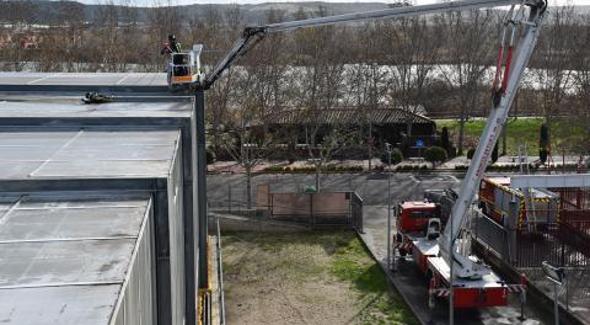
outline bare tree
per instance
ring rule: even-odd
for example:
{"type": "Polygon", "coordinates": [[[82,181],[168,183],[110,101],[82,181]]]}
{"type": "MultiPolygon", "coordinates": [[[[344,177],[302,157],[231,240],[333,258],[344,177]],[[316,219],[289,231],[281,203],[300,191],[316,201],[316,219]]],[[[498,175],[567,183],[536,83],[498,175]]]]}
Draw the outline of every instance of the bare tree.
{"type": "Polygon", "coordinates": [[[492,11],[473,10],[466,13],[460,12],[451,12],[436,16],[437,28],[446,32],[446,48],[449,62],[448,71],[443,64],[441,75],[454,90],[455,102],[459,109],[459,128],[458,151],[459,156],[463,153],[465,124],[472,113],[489,102],[484,92],[479,91],[488,64],[491,60],[491,54],[494,43],[491,38],[497,35],[493,29],[495,17],[492,11]]]}
{"type": "Polygon", "coordinates": [[[560,107],[563,101],[567,97],[566,90],[571,86],[572,78],[572,70],[567,66],[570,64],[569,60],[572,56],[574,49],[573,43],[575,39],[571,29],[574,22],[574,10],[573,6],[553,7],[549,14],[550,23],[545,25],[544,29],[537,46],[537,52],[534,62],[537,67],[534,71],[533,75],[535,82],[540,89],[540,106],[547,122],[551,121],[552,117],[558,115],[560,107]]]}
{"type": "Polygon", "coordinates": [[[567,35],[560,34],[558,37],[566,37],[577,36],[571,38],[569,44],[570,48],[566,50],[568,67],[572,72],[568,74],[571,79],[571,86],[569,87],[570,93],[565,95],[569,97],[569,100],[561,105],[561,115],[565,113],[565,117],[560,124],[565,126],[560,138],[564,139],[560,145],[564,151],[565,150],[582,155],[587,155],[590,151],[590,112],[588,109],[590,100],[590,26],[588,23],[590,15],[577,15],[571,12],[566,13],[574,16],[569,18],[570,25],[567,29],[567,35]],[[575,94],[571,94],[571,90],[575,90],[575,94]]]}
{"type": "MultiPolygon", "coordinates": [[[[235,67],[227,70],[224,77],[216,82],[215,86],[208,92],[207,103],[209,108],[208,117],[210,123],[211,145],[215,153],[220,154],[228,150],[223,149],[225,140],[222,138],[221,133],[224,128],[228,130],[232,127],[231,123],[223,123],[232,119],[231,111],[236,107],[240,110],[239,101],[240,97],[238,84],[240,77],[240,67],[235,67]]],[[[204,58],[216,63],[222,54],[233,45],[234,37],[238,35],[243,23],[243,17],[238,5],[229,8],[223,12],[219,12],[213,7],[208,7],[208,13],[205,23],[206,27],[202,30],[201,38],[209,51],[204,58]]]]}
{"type": "MultiPolygon", "coordinates": [[[[228,131],[225,135],[223,143],[226,150],[234,160],[238,162],[244,169],[246,173],[247,207],[251,209],[251,178],[252,170],[270,156],[273,152],[274,146],[280,140],[268,130],[268,117],[274,113],[283,101],[285,71],[287,67],[282,54],[283,37],[279,36],[265,42],[258,48],[243,62],[238,72],[234,72],[235,83],[233,81],[235,107],[231,109],[232,125],[227,125],[228,131]]],[[[281,19],[282,15],[274,10],[267,14],[270,21],[281,19]]]]}
{"type": "Polygon", "coordinates": [[[9,70],[19,71],[24,68],[31,55],[31,50],[25,49],[27,40],[37,36],[32,26],[36,21],[35,13],[37,9],[37,5],[29,0],[23,1],[0,1],[0,7],[4,9],[0,11],[0,22],[6,22],[0,26],[0,43],[4,43],[4,46],[0,46],[0,59],[9,70]]]}
{"type": "Polygon", "coordinates": [[[383,24],[371,22],[366,24],[357,32],[357,36],[354,42],[356,46],[352,47],[353,57],[354,63],[347,66],[346,73],[348,98],[345,99],[346,105],[356,107],[358,111],[359,120],[361,127],[359,128],[360,138],[365,139],[363,144],[367,149],[368,169],[372,169],[373,150],[375,149],[375,139],[373,135],[373,128],[372,117],[373,111],[383,105],[384,97],[387,91],[387,72],[381,63],[383,60],[383,51],[384,47],[381,39],[383,24]]]}
{"type": "MultiPolygon", "coordinates": [[[[341,40],[341,33],[345,32],[344,28],[337,29],[331,26],[314,29],[300,31],[295,34],[294,54],[298,57],[302,66],[296,79],[300,82],[299,92],[294,95],[303,112],[301,121],[305,130],[305,140],[310,162],[314,165],[316,172],[316,190],[320,191],[320,174],[326,162],[330,160],[335,153],[345,147],[350,132],[343,132],[342,127],[347,126],[337,123],[337,116],[335,120],[326,120],[326,113],[339,105],[343,98],[343,81],[346,59],[346,49],[341,40]]],[[[323,16],[328,15],[324,8],[320,7],[318,15],[323,16]]]]}
{"type": "MultiPolygon", "coordinates": [[[[246,179],[246,201],[248,210],[252,208],[252,187],[251,182],[253,169],[263,162],[271,149],[272,138],[269,133],[264,133],[256,132],[261,129],[253,129],[253,125],[250,124],[254,118],[250,107],[244,107],[238,114],[236,124],[230,128],[228,132],[222,134],[222,142],[225,149],[228,153],[238,164],[244,168],[246,179]]],[[[255,126],[260,128],[260,125],[255,126]]]]}
{"type": "Polygon", "coordinates": [[[411,115],[421,113],[425,89],[431,84],[434,67],[434,63],[437,57],[440,44],[440,38],[436,36],[436,31],[429,27],[427,19],[422,17],[405,18],[386,24],[384,29],[387,45],[390,50],[387,60],[390,70],[389,78],[390,90],[388,94],[388,101],[397,107],[409,112],[406,131],[407,140],[411,142],[413,121],[411,115]]]}

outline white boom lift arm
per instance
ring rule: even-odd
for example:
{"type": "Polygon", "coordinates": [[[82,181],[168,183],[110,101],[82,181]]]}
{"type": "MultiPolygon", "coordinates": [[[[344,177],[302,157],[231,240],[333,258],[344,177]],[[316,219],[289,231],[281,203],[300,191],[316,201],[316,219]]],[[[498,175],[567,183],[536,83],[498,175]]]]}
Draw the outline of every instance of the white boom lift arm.
{"type": "Polygon", "coordinates": [[[301,20],[276,23],[257,26],[250,26],[245,28],[240,39],[238,39],[228,53],[219,61],[200,86],[204,89],[210,88],[215,82],[238,58],[242,56],[259,41],[268,34],[295,30],[297,29],[339,24],[343,23],[378,20],[381,19],[393,19],[445,12],[454,11],[505,6],[511,6],[519,4],[525,4],[529,6],[544,9],[546,5],[544,0],[467,0],[463,1],[451,1],[425,5],[396,7],[390,9],[313,18],[301,20]]]}
{"type": "MultiPolygon", "coordinates": [[[[539,26],[546,8],[546,0],[466,0],[414,6],[404,6],[383,10],[315,18],[257,26],[245,27],[241,37],[199,85],[200,89],[209,89],[215,82],[234,62],[268,34],[304,28],[381,19],[391,19],[452,11],[456,11],[489,7],[511,6],[503,33],[494,82],[493,106],[487,123],[464,180],[443,235],[439,239],[441,256],[450,264],[450,246],[455,243],[465,222],[468,211],[490,159],[492,151],[504,124],[526,66],[530,59],[538,37],[539,26]],[[497,85],[504,58],[504,46],[507,34],[507,27],[511,27],[510,39],[505,60],[504,76],[501,86],[497,85]],[[512,53],[517,26],[523,26],[514,61],[511,68],[512,53]],[[525,6],[529,7],[528,18],[525,18],[525,6]]],[[[456,253],[452,253],[457,277],[468,279],[479,278],[490,270],[475,263],[467,257],[456,253]]],[[[453,252],[458,251],[454,247],[453,252]]]]}
{"type": "Polygon", "coordinates": [[[502,85],[498,88],[498,79],[505,41],[506,29],[504,31],[501,42],[496,75],[494,82],[493,106],[478,145],[464,179],[457,199],[451,211],[451,215],[443,235],[439,239],[439,246],[441,255],[446,261],[451,262],[449,250],[452,246],[455,273],[457,277],[468,279],[479,279],[489,270],[477,264],[467,257],[457,253],[456,240],[467,218],[468,209],[472,203],[487,166],[491,158],[491,154],[508,116],[508,114],[526,67],[530,60],[538,38],[540,25],[546,8],[545,3],[530,6],[528,16],[525,20],[523,7],[515,12],[513,6],[508,14],[513,16],[506,22],[512,25],[511,38],[508,49],[506,66],[504,72],[504,78],[502,85]],[[514,44],[515,30],[517,24],[523,27],[513,65],[510,61],[514,44]]]}

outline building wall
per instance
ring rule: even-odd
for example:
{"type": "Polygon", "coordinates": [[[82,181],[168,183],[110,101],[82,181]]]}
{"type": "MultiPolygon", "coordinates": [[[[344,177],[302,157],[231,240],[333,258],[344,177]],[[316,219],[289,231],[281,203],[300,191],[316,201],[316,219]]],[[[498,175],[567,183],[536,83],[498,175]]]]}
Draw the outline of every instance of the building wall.
{"type": "Polygon", "coordinates": [[[155,306],[156,302],[154,247],[153,211],[151,201],[143,223],[142,228],[137,239],[136,246],[127,277],[122,288],[119,301],[114,312],[110,323],[116,325],[148,325],[157,323],[156,310],[155,306]]]}
{"type": "MultiPolygon", "coordinates": [[[[183,325],[186,321],[185,308],[186,300],[185,269],[183,211],[183,189],[182,160],[180,156],[176,156],[172,173],[172,177],[168,177],[168,217],[170,236],[170,254],[171,294],[172,320],[173,324],[183,325]]],[[[183,151],[179,148],[178,154],[183,151]]]]}

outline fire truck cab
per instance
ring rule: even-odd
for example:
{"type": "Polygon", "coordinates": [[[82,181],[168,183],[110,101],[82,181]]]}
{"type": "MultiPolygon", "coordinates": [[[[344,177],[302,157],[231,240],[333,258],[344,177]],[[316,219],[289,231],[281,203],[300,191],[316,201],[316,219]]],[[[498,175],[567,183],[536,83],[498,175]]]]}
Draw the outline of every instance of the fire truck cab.
{"type": "Polygon", "coordinates": [[[440,206],[434,203],[425,201],[415,201],[411,202],[403,202],[397,205],[395,213],[396,215],[396,223],[397,229],[396,240],[398,244],[400,255],[404,256],[411,252],[412,245],[408,244],[417,238],[426,238],[430,240],[434,240],[439,237],[441,229],[440,210],[440,206]]]}
{"type": "Polygon", "coordinates": [[[397,210],[397,230],[406,233],[416,233],[423,232],[425,235],[428,228],[429,221],[433,219],[440,219],[440,209],[438,205],[434,203],[424,201],[415,201],[413,202],[403,202],[398,205],[397,210]]]}

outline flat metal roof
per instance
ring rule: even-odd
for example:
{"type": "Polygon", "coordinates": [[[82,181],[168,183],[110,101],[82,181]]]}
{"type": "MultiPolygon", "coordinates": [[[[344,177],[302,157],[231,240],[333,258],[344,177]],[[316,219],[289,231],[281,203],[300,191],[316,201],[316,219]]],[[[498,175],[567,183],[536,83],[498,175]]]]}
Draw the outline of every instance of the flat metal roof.
{"type": "Polygon", "coordinates": [[[151,202],[148,194],[117,192],[95,192],[91,193],[69,192],[6,194],[0,197],[0,275],[0,321],[15,324],[107,324],[111,318],[133,257],[134,250],[148,216],[151,202]]]}
{"type": "Polygon", "coordinates": [[[152,93],[169,94],[165,73],[95,73],[91,72],[81,73],[36,73],[30,72],[0,72],[0,92],[76,92],[93,91],[134,94],[135,93],[152,93]]]}
{"type": "Polygon", "coordinates": [[[36,130],[24,132],[10,131],[0,133],[0,180],[20,179],[109,178],[167,177],[171,172],[180,141],[180,130],[153,130],[149,129],[132,131],[112,130],[91,130],[80,128],[78,130],[66,131],[36,130]]]}
{"type": "Polygon", "coordinates": [[[78,73],[70,73],[66,72],[62,73],[24,72],[0,72],[0,85],[21,85],[25,86],[32,85],[79,85],[102,86],[167,86],[166,73],[96,73],[92,72],[78,73]]]}
{"type": "Polygon", "coordinates": [[[183,117],[190,118],[193,113],[193,106],[192,97],[118,97],[120,101],[98,104],[85,104],[81,102],[81,96],[42,96],[4,95],[0,94],[0,118],[95,118],[112,117],[116,118],[133,117],[152,118],[165,117],[179,118],[183,117]]]}

